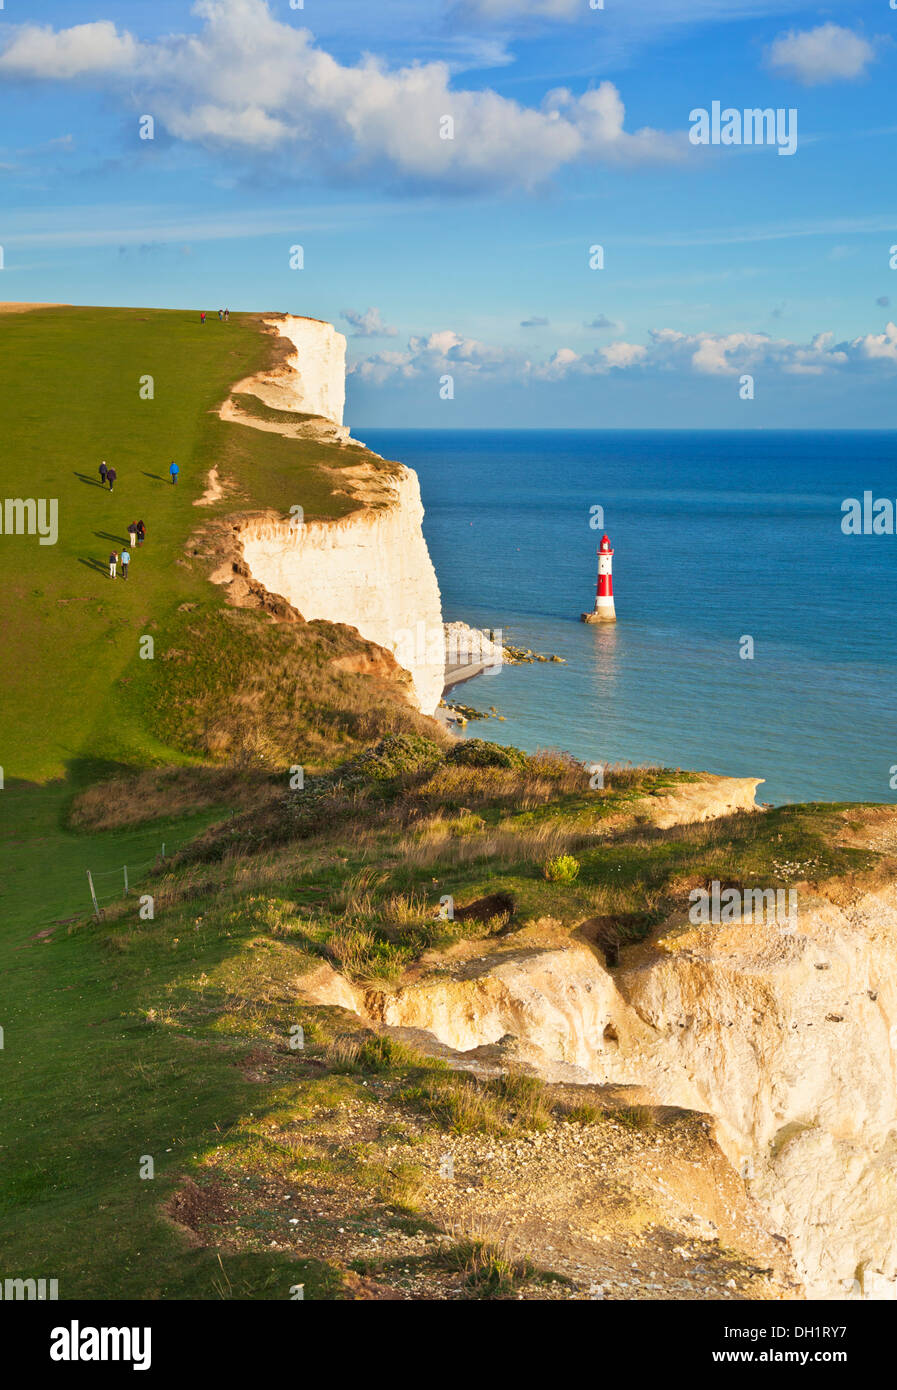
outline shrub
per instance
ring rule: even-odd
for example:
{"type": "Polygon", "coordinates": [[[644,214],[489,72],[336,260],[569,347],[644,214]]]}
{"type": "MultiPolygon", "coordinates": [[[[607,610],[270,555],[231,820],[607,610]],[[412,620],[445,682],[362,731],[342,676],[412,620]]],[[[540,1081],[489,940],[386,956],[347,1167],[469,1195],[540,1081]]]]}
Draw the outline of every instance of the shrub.
{"type": "Polygon", "coordinates": [[[549,882],[572,883],[577,879],[580,869],[579,861],[571,855],[564,854],[547,860],[543,866],[543,875],[549,882]]]}
{"type": "Polygon", "coordinates": [[[347,773],[362,773],[365,777],[380,781],[392,780],[401,776],[421,775],[430,772],[444,760],[443,749],[434,741],[419,734],[390,734],[339,770],[338,775],[344,778],[347,773]]]}
{"type": "Polygon", "coordinates": [[[505,747],[482,739],[470,739],[456,744],[447,755],[448,761],[466,766],[483,767],[521,768],[526,765],[526,755],[514,747],[505,747]]]}

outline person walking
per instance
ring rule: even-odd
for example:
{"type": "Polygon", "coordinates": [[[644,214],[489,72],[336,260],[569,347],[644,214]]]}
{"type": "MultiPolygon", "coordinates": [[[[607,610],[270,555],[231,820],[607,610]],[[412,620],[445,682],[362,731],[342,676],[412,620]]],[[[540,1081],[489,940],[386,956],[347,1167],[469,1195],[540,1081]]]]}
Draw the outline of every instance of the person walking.
{"type": "Polygon", "coordinates": [[[201,315],[201,324],[204,324],[206,320],[206,312],[202,310],[201,315]]]}
{"type": "Polygon", "coordinates": [[[225,307],[224,314],[224,318],[225,322],[229,322],[229,309],[225,307]]]}
{"type": "Polygon", "coordinates": [[[143,521],[139,520],[136,528],[138,549],[143,544],[146,534],[146,528],[143,521]]]}
{"type": "Polygon", "coordinates": [[[178,477],[179,467],[174,460],[171,463],[169,470],[172,484],[176,484],[178,477]]]}
{"type": "Polygon", "coordinates": [[[132,522],[128,524],[127,530],[130,544],[132,549],[136,547],[137,528],[137,524],[132,522]]]}
{"type": "Polygon", "coordinates": [[[108,479],[110,494],[113,490],[114,483],[117,477],[117,473],[113,466],[107,469],[107,481],[108,479]]]}
{"type": "Polygon", "coordinates": [[[109,561],[109,574],[112,579],[116,579],[116,574],[118,559],[118,553],[114,551],[110,554],[109,561]]]}
{"type": "Polygon", "coordinates": [[[223,312],[220,308],[218,312],[219,321],[223,321],[223,312]]]}
{"type": "Polygon", "coordinates": [[[99,467],[99,474],[101,481],[101,486],[105,486],[107,475],[107,466],[104,460],[99,467]]]}
{"type": "Polygon", "coordinates": [[[122,568],[122,578],[127,581],[128,575],[128,569],[131,557],[129,551],[125,549],[123,549],[120,556],[122,568]]]}

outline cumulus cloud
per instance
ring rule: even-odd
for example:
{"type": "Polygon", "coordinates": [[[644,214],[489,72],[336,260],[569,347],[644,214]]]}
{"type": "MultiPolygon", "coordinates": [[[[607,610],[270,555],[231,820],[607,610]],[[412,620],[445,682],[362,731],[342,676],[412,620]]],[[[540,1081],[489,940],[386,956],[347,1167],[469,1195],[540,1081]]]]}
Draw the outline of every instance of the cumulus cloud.
{"type": "Polygon", "coordinates": [[[436,331],[426,336],[412,336],[405,351],[385,351],[371,356],[351,366],[349,372],[360,379],[378,384],[394,378],[409,380],[427,375],[434,377],[447,373],[471,376],[499,373],[514,375],[526,370],[529,364],[519,354],[507,349],[488,345],[477,339],[462,336],[450,329],[436,331]]]}
{"type": "Polygon", "coordinates": [[[897,364],[897,325],[893,322],[887,323],[884,333],[877,335],[866,335],[855,340],[851,345],[851,349],[862,358],[868,360],[882,360],[897,364]]]}
{"type": "Polygon", "coordinates": [[[379,336],[396,337],[397,329],[384,323],[379,308],[370,307],[363,313],[350,309],[341,310],[342,316],[352,326],[352,337],[375,337],[379,336]]]}
{"type": "Polygon", "coordinates": [[[817,376],[847,370],[897,369],[897,326],[890,322],[882,334],[869,334],[848,342],[836,343],[832,332],[821,332],[804,344],[755,332],[709,333],[685,333],[669,327],[650,331],[647,344],[618,340],[586,354],[564,345],[538,363],[515,351],[464,337],[449,329],[410,339],[406,351],[380,353],[356,363],[350,371],[360,379],[377,383],[453,373],[465,377],[498,378],[508,381],[557,381],[571,377],[604,376],[614,372],[647,372],[726,377],[763,370],[797,376],[817,376]]]}
{"type": "Polygon", "coordinates": [[[565,88],[550,93],[538,107],[526,106],[490,90],[455,90],[450,64],[436,60],[392,69],[370,54],[354,65],[341,63],[317,45],[311,33],[275,17],[267,0],[198,0],[193,9],[203,23],[198,33],[142,41],[106,22],[59,30],[28,24],[15,29],[0,56],[0,75],[22,79],[90,83],[138,105],[177,139],[244,154],[282,152],[285,171],[315,167],[331,176],[338,170],[353,178],[380,173],[405,183],[463,188],[534,187],[572,162],[629,164],[678,158],[686,152],[685,139],[648,128],[627,132],[623,102],[614,84],[606,81],[576,97],[565,88]]]}
{"type": "Polygon", "coordinates": [[[800,31],[793,30],[776,38],[767,52],[767,62],[773,68],[795,78],[805,85],[817,85],[835,81],[856,79],[864,74],[868,65],[875,57],[875,49],[872,43],[850,29],[829,22],[810,30],[800,31]]]}
{"type": "Polygon", "coordinates": [[[120,34],[113,22],[99,21],[57,31],[48,26],[26,25],[16,31],[0,58],[0,70],[11,76],[64,80],[127,71],[137,60],[139,45],[128,33],[120,34]]]}

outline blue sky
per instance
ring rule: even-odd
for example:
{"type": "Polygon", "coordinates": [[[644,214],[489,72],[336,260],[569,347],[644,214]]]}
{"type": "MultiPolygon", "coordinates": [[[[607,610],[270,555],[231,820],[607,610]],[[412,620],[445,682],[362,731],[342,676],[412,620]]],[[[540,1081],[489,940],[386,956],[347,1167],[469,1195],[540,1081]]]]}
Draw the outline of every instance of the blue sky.
{"type": "Polygon", "coordinates": [[[291,311],[333,320],[350,338],[348,420],[355,426],[472,426],[895,427],[897,272],[889,266],[897,229],[895,185],[897,13],[887,0],[844,0],[830,7],[790,0],[610,0],[592,10],[588,0],[349,0],[205,0],[197,6],[168,0],[7,0],[0,14],[1,299],[291,311]],[[691,112],[715,102],[739,111],[756,107],[797,111],[797,152],[780,156],[775,146],[695,145],[689,139],[691,112]],[[290,247],[303,246],[304,269],[290,269],[290,247]],[[140,119],[152,115],[154,139],[140,140],[140,119]],[[589,268],[594,245],[604,247],[604,269],[589,268]],[[453,377],[453,399],[439,397],[444,376],[453,377]],[[753,399],[742,399],[744,376],[753,377],[753,399]]]}

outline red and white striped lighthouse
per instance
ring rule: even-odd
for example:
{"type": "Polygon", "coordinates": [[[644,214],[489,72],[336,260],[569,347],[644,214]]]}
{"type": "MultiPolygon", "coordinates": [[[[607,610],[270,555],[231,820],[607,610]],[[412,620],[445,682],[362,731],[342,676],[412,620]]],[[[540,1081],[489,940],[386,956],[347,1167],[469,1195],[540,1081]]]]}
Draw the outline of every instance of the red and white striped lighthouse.
{"type": "Polygon", "coordinates": [[[598,552],[598,572],[595,607],[593,611],[581,614],[582,621],[589,623],[615,622],[616,618],[613,595],[612,558],[614,553],[607,535],[603,534],[598,552]]]}

